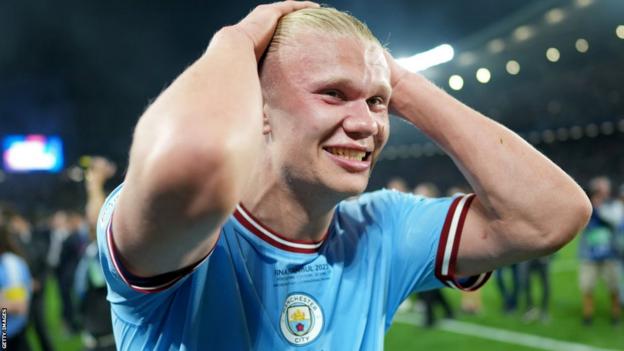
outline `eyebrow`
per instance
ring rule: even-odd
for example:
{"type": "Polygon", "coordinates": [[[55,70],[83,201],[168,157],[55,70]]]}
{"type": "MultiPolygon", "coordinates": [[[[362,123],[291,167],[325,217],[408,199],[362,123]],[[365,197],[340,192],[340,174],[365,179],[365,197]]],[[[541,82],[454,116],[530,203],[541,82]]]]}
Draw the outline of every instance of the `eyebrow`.
{"type": "MultiPolygon", "coordinates": [[[[327,79],[320,79],[317,84],[325,86],[345,86],[356,89],[357,85],[353,80],[346,78],[329,78],[327,79]]],[[[389,97],[391,95],[392,89],[389,84],[381,83],[374,83],[374,92],[380,92],[384,95],[389,97]]]]}

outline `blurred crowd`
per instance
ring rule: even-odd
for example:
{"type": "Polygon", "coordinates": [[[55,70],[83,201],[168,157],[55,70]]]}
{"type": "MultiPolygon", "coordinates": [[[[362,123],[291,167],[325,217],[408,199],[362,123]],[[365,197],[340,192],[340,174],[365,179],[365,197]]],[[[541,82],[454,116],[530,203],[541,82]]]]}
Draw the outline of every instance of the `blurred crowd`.
{"type": "MultiPolygon", "coordinates": [[[[104,158],[92,158],[85,175],[86,203],[79,209],[59,209],[42,218],[28,219],[8,204],[0,204],[0,306],[6,308],[9,350],[29,350],[33,348],[28,342],[37,342],[41,351],[54,350],[46,314],[50,307],[46,293],[50,283],[56,283],[59,291],[62,329],[66,335],[80,335],[85,350],[115,350],[105,280],[99,263],[95,232],[98,211],[106,195],[104,184],[115,174],[115,166],[104,158]],[[26,328],[31,325],[34,338],[26,339],[26,328]]],[[[624,184],[614,190],[608,177],[596,177],[588,183],[586,189],[594,208],[591,220],[578,238],[578,259],[572,263],[578,265],[578,284],[582,299],[578,302],[582,307],[581,323],[590,327],[595,319],[594,312],[594,299],[596,294],[608,294],[610,305],[610,321],[615,325],[620,324],[624,293],[624,184]]],[[[548,323],[551,294],[551,262],[557,255],[527,261],[497,270],[492,278],[501,295],[501,310],[505,313],[521,312],[524,321],[548,323]]],[[[420,293],[407,299],[399,310],[421,310],[425,327],[434,326],[440,315],[444,318],[454,318],[456,313],[441,289],[420,293]]],[[[452,196],[472,191],[466,186],[453,186],[443,193],[432,183],[421,183],[412,188],[402,178],[393,178],[387,183],[386,188],[426,197],[452,196]]],[[[460,310],[466,314],[478,314],[482,311],[481,292],[462,292],[460,310]]]]}
{"type": "Polygon", "coordinates": [[[0,305],[7,310],[7,345],[10,350],[30,350],[35,347],[28,342],[36,342],[43,351],[54,350],[49,326],[46,316],[50,308],[46,294],[50,283],[57,283],[60,300],[62,330],[67,336],[80,334],[85,350],[115,350],[109,307],[106,297],[106,286],[98,257],[95,230],[97,214],[105,196],[104,184],[115,172],[115,165],[102,158],[94,158],[86,171],[85,184],[88,202],[81,209],[58,209],[46,217],[29,220],[9,204],[0,205],[0,305]],[[30,324],[35,338],[26,339],[26,330],[30,324]]]}

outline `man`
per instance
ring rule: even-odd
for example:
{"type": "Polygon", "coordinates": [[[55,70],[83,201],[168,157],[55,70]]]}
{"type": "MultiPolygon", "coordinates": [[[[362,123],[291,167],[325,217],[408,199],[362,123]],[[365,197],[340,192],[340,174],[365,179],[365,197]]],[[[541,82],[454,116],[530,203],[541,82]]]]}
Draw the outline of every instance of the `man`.
{"type": "Polygon", "coordinates": [[[239,23],[216,32],[205,54],[186,70],[145,112],[136,128],[125,182],[108,197],[99,218],[98,240],[111,301],[116,342],[120,349],[305,350],[375,350],[383,348],[383,335],[401,301],[413,292],[447,285],[471,289],[483,284],[490,269],[551,252],[568,242],[585,223],[591,210],[583,191],[565,173],[513,133],[453,99],[421,77],[401,69],[363,24],[347,14],[308,2],[286,1],[258,7],[239,23]],[[364,191],[373,165],[388,138],[388,110],[392,110],[424,131],[452,156],[478,194],[429,200],[393,191],[374,192],[350,201],[341,201],[364,191]]]}
{"type": "Polygon", "coordinates": [[[49,267],[48,266],[47,257],[50,239],[50,231],[46,228],[33,229],[30,223],[21,215],[13,212],[10,222],[10,231],[17,237],[16,244],[20,251],[24,254],[24,258],[28,265],[32,280],[32,291],[29,309],[29,319],[33,324],[36,337],[43,351],[49,351],[53,349],[45,319],[46,304],[45,295],[47,284],[49,267]]]}
{"type": "Polygon", "coordinates": [[[0,305],[2,308],[2,316],[6,329],[2,331],[3,335],[1,345],[2,349],[22,351],[31,350],[26,336],[26,329],[28,321],[29,309],[32,292],[32,279],[25,259],[21,256],[22,254],[15,239],[10,232],[10,228],[5,224],[0,224],[0,305]]]}
{"type": "Polygon", "coordinates": [[[85,185],[87,196],[86,217],[90,242],[79,261],[75,274],[73,289],[75,306],[83,325],[82,337],[84,349],[88,351],[115,351],[115,345],[112,324],[110,316],[110,305],[106,299],[107,289],[103,271],[100,264],[95,233],[96,229],[98,212],[105,199],[104,185],[115,173],[116,169],[115,165],[103,157],[93,157],[86,172],[85,185]]]}
{"type": "Polygon", "coordinates": [[[591,325],[593,321],[594,307],[593,293],[596,286],[598,277],[603,278],[608,288],[611,302],[611,320],[614,325],[619,324],[621,311],[618,289],[619,281],[619,265],[617,253],[616,235],[617,219],[612,216],[610,199],[611,195],[611,181],[607,178],[602,176],[591,179],[589,186],[590,199],[594,209],[588,224],[581,234],[581,240],[579,244],[580,267],[579,272],[579,281],[583,302],[583,324],[591,325]]]}

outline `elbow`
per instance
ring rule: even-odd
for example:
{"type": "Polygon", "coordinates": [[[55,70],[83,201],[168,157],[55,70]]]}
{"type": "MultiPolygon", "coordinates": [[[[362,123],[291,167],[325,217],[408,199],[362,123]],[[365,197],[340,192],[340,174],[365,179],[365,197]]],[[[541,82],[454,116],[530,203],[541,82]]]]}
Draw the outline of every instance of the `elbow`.
{"type": "Polygon", "coordinates": [[[551,217],[556,219],[551,225],[547,238],[547,250],[552,253],[558,250],[574,239],[586,226],[592,213],[592,205],[585,193],[580,190],[572,198],[568,197],[566,203],[561,206],[558,215],[551,217]]]}

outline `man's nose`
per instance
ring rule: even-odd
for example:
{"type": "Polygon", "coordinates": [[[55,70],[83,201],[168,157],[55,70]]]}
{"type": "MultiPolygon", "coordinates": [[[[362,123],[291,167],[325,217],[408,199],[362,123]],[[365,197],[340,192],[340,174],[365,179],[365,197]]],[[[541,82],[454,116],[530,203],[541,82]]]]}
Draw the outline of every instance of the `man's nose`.
{"type": "Polygon", "coordinates": [[[347,106],[347,115],[343,122],[343,127],[346,133],[353,139],[362,139],[378,133],[379,129],[378,123],[366,100],[365,99],[351,101],[347,106]]]}

